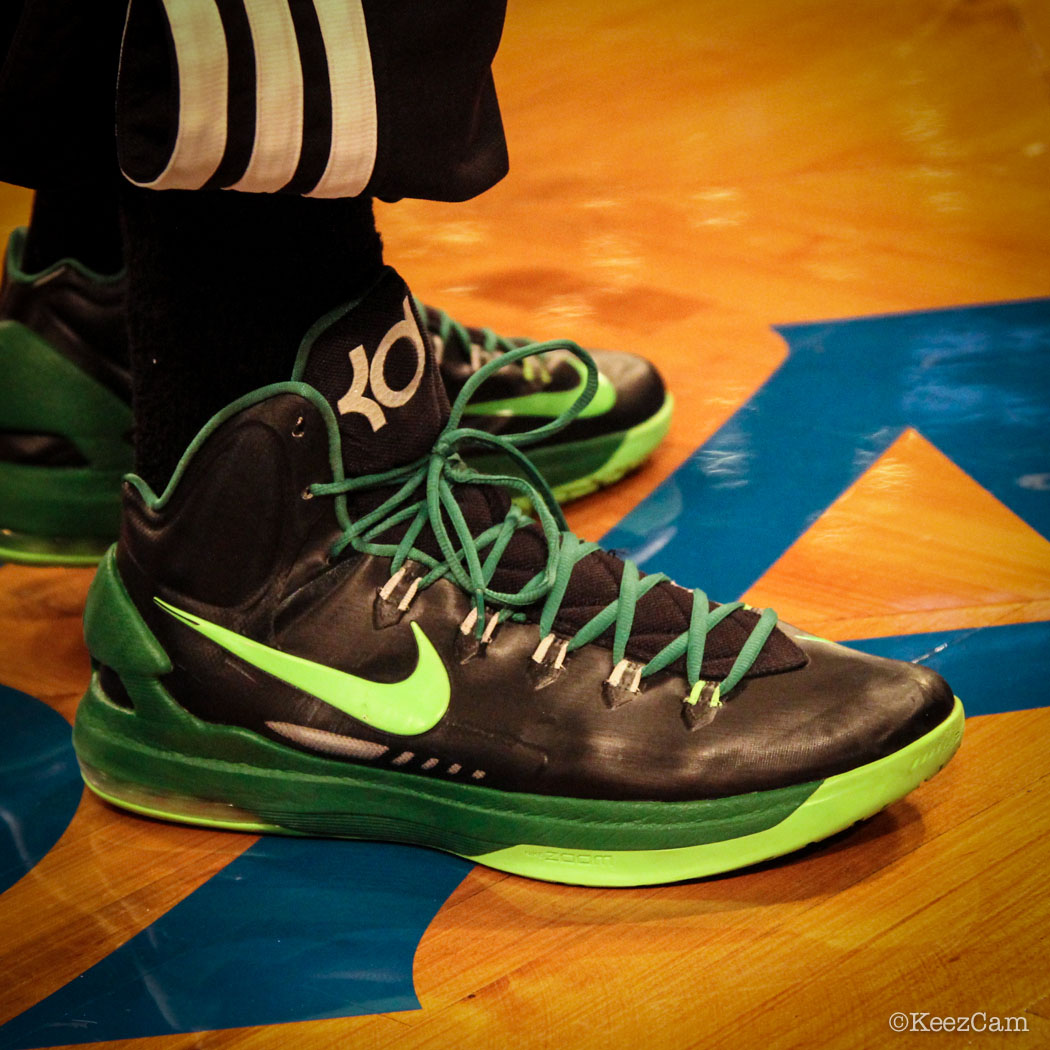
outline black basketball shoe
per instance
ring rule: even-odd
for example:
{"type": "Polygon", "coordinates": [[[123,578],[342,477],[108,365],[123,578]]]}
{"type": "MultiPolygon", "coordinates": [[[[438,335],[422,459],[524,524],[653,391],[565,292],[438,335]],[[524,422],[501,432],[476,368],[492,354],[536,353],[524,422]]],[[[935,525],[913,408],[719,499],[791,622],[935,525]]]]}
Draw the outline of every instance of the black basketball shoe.
{"type": "Polygon", "coordinates": [[[469,425],[471,398],[500,368],[558,348],[550,343],[510,350],[482,366],[466,381],[451,409],[411,299],[401,279],[389,270],[361,302],[323,318],[305,338],[291,379],[244,396],[210,421],[189,447],[163,494],[134,477],[125,482],[121,538],[101,564],[85,609],[86,636],[96,670],[77,716],[73,740],[89,787],[118,806],[149,815],[226,828],[400,841],[442,849],[506,871],[554,881],[612,886],[672,881],[720,872],[782,854],[838,831],[906,794],[946,763],[961,741],[963,710],[941,678],[920,667],[869,657],[776,623],[775,614],[735,603],[719,606],[574,537],[539,475],[518,450],[579,417],[599,383],[587,353],[565,345],[583,365],[584,387],[561,417],[532,431],[500,438],[469,425]],[[482,446],[512,458],[528,480],[475,473],[460,457],[482,446]],[[526,497],[538,514],[532,521],[510,497],[526,497]]]}
{"type": "MultiPolygon", "coordinates": [[[[589,349],[598,372],[598,388],[584,410],[563,428],[531,447],[528,454],[559,502],[567,502],[615,482],[642,464],[665,437],[673,414],[673,399],[653,365],[642,357],[625,352],[589,349]]],[[[558,348],[507,363],[478,386],[464,410],[464,418],[471,426],[504,436],[521,433],[545,425],[565,412],[579,396],[587,377],[583,362],[564,349],[558,348]]],[[[444,312],[416,302],[434,348],[449,397],[454,399],[481,366],[531,342],[503,337],[488,329],[463,326],[444,312]]],[[[470,464],[485,472],[522,474],[511,459],[495,451],[473,454],[470,464]]]]}
{"type": "MultiPolygon", "coordinates": [[[[130,385],[127,367],[124,278],[98,275],[74,260],[65,260],[36,275],[23,272],[22,259],[26,230],[20,228],[9,239],[0,298],[0,542],[0,561],[75,565],[96,563],[116,536],[120,510],[120,478],[132,468],[130,385]]],[[[599,391],[580,418],[532,449],[534,459],[560,501],[575,498],[614,481],[643,462],[667,433],[673,405],[656,370],[643,358],[621,352],[599,352],[599,391]]],[[[555,350],[512,365],[486,381],[467,410],[473,425],[499,434],[520,432],[550,421],[577,397],[584,378],[580,366],[555,350]]],[[[431,337],[441,352],[441,373],[453,397],[483,362],[527,342],[503,338],[486,329],[466,329],[440,310],[421,307],[431,337]]],[[[481,469],[515,471],[514,461],[481,453],[481,469]]]]}

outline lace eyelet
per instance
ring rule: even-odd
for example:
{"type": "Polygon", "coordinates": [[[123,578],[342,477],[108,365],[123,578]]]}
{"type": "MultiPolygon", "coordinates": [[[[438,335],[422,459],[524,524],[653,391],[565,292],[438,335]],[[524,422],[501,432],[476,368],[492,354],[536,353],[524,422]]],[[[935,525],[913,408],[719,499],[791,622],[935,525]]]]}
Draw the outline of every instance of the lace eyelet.
{"type": "Polygon", "coordinates": [[[293,438],[302,438],[305,434],[304,416],[299,416],[292,428],[290,433],[293,438]]]}
{"type": "Polygon", "coordinates": [[[302,500],[311,500],[314,498],[314,494],[310,490],[309,486],[302,490],[301,495],[302,500]]]}
{"type": "Polygon", "coordinates": [[[551,632],[541,639],[528,664],[528,674],[535,690],[543,689],[558,679],[564,671],[569,642],[569,638],[561,638],[551,632]]]}
{"type": "Polygon", "coordinates": [[[603,698],[608,708],[615,709],[629,702],[642,693],[642,680],[641,675],[644,665],[625,658],[620,660],[615,666],[607,679],[603,682],[602,689],[603,698]]]}

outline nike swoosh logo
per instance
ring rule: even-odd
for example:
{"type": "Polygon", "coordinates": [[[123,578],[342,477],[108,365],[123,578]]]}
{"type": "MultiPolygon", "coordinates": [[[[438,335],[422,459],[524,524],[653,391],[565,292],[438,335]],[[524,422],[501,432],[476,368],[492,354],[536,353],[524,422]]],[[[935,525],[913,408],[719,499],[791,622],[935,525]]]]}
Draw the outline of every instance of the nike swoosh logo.
{"type": "Polygon", "coordinates": [[[250,665],[312,696],[378,731],[403,736],[419,735],[435,727],[447,713],[450,697],[450,680],[441,658],[424,632],[415,622],[411,623],[418,650],[417,666],[407,678],[393,683],[376,682],[268,646],[177,608],[156,597],[154,602],[175,618],[250,665]]]}
{"type": "MultiPolygon", "coordinates": [[[[555,391],[543,390],[513,398],[469,403],[464,411],[465,415],[511,416],[515,415],[554,418],[568,410],[581,394],[586,383],[587,375],[586,366],[576,358],[568,357],[568,361],[580,375],[579,382],[572,389],[555,391]]],[[[614,406],[616,399],[616,390],[612,383],[603,373],[599,372],[597,389],[594,396],[577,418],[582,419],[602,415],[614,406]]]]}

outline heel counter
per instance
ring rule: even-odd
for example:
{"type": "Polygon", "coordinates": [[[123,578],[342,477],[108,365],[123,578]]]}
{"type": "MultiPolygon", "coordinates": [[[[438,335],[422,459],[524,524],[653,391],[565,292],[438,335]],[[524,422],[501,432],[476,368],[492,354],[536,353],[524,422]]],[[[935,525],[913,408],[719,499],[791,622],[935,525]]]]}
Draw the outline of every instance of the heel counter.
{"type": "Polygon", "coordinates": [[[145,622],[124,584],[117,562],[117,547],[113,544],[104,556],[89,589],[85,606],[84,625],[85,641],[93,659],[97,663],[114,669],[122,678],[128,675],[156,677],[171,672],[171,662],[163,648],[145,622]]]}

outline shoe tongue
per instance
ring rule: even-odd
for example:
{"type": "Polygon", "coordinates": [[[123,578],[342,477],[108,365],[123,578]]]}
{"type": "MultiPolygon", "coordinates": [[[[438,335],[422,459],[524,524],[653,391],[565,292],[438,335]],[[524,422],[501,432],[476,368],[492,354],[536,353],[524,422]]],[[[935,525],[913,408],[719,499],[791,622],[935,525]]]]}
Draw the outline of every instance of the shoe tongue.
{"type": "MultiPolygon", "coordinates": [[[[416,460],[429,451],[449,417],[449,403],[431,345],[406,284],[395,271],[388,268],[359,302],[323,317],[305,338],[292,378],[310,383],[328,400],[336,414],[342,437],[344,467],[348,475],[375,474],[416,460]]],[[[559,611],[554,630],[572,636],[619,595],[623,563],[607,552],[592,552],[575,567],[559,611]]],[[[692,595],[666,581],[642,596],[636,608],[627,655],[645,663],[689,626],[692,595]]],[[[505,549],[490,585],[496,590],[516,591],[545,566],[548,545],[536,524],[518,531],[505,549]]],[[[724,678],[758,618],[753,612],[741,610],[721,622],[706,640],[703,674],[724,678]]],[[[489,486],[457,485],[456,500],[473,536],[505,518],[510,499],[504,490],[489,486]]],[[[784,634],[775,632],[748,674],[772,673],[802,665],[806,657],[784,634]]],[[[353,517],[368,512],[392,494],[390,488],[356,493],[349,508],[353,517]]],[[[438,559],[443,555],[429,526],[416,539],[416,545],[438,559]]],[[[379,538],[381,542],[398,542],[408,525],[404,521],[379,538]]],[[[612,647],[614,630],[611,626],[596,644],[612,647]]],[[[539,618],[540,604],[524,611],[529,620],[539,618]]],[[[684,674],[684,656],[672,668],[684,674]]]]}
{"type": "Polygon", "coordinates": [[[344,468],[348,475],[375,474],[413,461],[429,451],[449,417],[449,403],[429,340],[404,279],[388,267],[359,302],[326,315],[308,332],[296,364],[294,378],[314,386],[332,405],[341,431],[344,468]]]}

